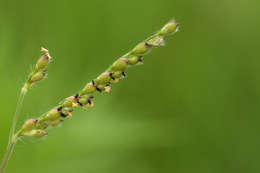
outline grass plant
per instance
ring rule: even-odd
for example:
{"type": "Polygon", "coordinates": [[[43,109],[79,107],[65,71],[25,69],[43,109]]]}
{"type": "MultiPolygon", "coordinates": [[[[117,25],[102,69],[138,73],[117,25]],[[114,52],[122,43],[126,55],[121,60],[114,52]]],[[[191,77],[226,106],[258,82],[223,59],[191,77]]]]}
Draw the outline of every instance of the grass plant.
{"type": "Polygon", "coordinates": [[[67,118],[71,118],[73,110],[78,107],[82,107],[85,111],[89,107],[94,107],[93,97],[94,98],[93,94],[97,92],[110,92],[112,84],[119,82],[119,80],[125,77],[127,68],[142,63],[143,56],[149,53],[153,48],[159,47],[165,45],[165,38],[177,32],[179,24],[172,20],[161,29],[157,32],[145,40],[136,45],[133,49],[118,59],[102,73],[98,77],[87,83],[83,89],[76,93],[72,96],[66,98],[62,101],[56,106],[49,111],[45,113],[37,119],[30,119],[26,120],[22,127],[16,131],[16,126],[19,119],[20,114],[24,98],[29,89],[34,85],[45,78],[47,73],[47,67],[52,59],[47,49],[43,48],[40,50],[45,54],[40,57],[31,73],[29,75],[26,82],[21,90],[20,95],[12,124],[10,131],[10,134],[6,152],[3,157],[3,159],[0,168],[0,173],[3,173],[16,143],[20,138],[24,137],[41,138],[47,135],[47,129],[50,127],[54,127],[60,125],[67,118]]]}

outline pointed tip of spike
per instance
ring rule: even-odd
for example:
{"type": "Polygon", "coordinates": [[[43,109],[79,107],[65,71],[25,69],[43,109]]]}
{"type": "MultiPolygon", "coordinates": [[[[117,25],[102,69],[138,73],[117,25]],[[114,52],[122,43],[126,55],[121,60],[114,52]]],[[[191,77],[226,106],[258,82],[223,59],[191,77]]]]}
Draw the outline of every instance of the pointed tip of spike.
{"type": "Polygon", "coordinates": [[[45,53],[45,55],[49,58],[47,59],[51,59],[52,58],[49,53],[49,50],[43,47],[41,47],[41,52],[45,53]]]}

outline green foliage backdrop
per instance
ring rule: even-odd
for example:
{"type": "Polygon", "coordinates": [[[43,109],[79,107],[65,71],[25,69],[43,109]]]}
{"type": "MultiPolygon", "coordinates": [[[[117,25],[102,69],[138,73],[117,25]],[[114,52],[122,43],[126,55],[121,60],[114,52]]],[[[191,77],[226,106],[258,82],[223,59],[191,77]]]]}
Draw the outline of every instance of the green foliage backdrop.
{"type": "Polygon", "coordinates": [[[60,128],[49,130],[49,136],[42,140],[26,139],[18,143],[7,169],[7,173],[24,172],[52,173],[59,172],[67,173],[76,172],[103,173],[157,173],[168,172],[189,173],[193,172],[208,173],[254,173],[259,172],[259,143],[260,84],[259,33],[259,8],[260,2],[251,0],[247,1],[225,0],[214,1],[210,0],[141,0],[108,0],[87,1],[83,0],[47,0],[43,1],[23,0],[1,0],[0,5],[0,97],[0,157],[4,152],[19,90],[30,70],[30,66],[37,61],[41,45],[48,48],[55,61],[48,68],[49,78],[38,85],[27,95],[19,126],[29,117],[37,117],[57,104],[57,102],[81,89],[86,83],[103,71],[117,58],[165,24],[173,15],[181,25],[180,32],[167,40],[167,46],[153,51],[153,53],[145,57],[144,65],[128,70],[127,78],[113,87],[111,94],[102,94],[95,99],[95,107],[86,112],[79,110],[74,113],[73,118],[67,121],[60,128]]]}

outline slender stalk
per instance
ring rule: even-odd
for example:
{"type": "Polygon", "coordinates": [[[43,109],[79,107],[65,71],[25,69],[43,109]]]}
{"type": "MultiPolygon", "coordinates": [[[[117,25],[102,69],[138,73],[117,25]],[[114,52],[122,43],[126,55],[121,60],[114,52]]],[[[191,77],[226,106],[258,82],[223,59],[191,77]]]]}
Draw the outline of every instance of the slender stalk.
{"type": "Polygon", "coordinates": [[[9,159],[11,155],[13,150],[16,143],[16,141],[12,142],[11,141],[8,145],[7,149],[2,161],[0,168],[0,173],[4,173],[4,171],[7,165],[9,159]]]}
{"type": "Polygon", "coordinates": [[[6,151],[6,153],[4,154],[2,162],[0,166],[0,173],[3,173],[14,148],[15,145],[19,137],[19,130],[17,134],[15,134],[17,124],[22,108],[24,99],[27,92],[30,87],[45,78],[46,72],[46,68],[49,63],[51,59],[51,57],[48,50],[42,47],[40,51],[44,53],[38,60],[33,70],[29,76],[22,89],[21,90],[18,101],[16,109],[12,123],[10,131],[8,143],[6,151]]]}
{"type": "Polygon", "coordinates": [[[7,143],[10,143],[11,142],[15,132],[16,127],[19,117],[19,116],[21,112],[22,107],[25,95],[26,95],[26,90],[24,93],[24,88],[23,88],[20,94],[17,105],[16,111],[13,119],[12,126],[10,130],[9,142],[7,143]]]}
{"type": "Polygon", "coordinates": [[[19,117],[19,116],[21,112],[24,99],[27,90],[26,85],[22,90],[19,97],[16,109],[12,123],[11,130],[10,128],[10,133],[7,147],[6,152],[3,158],[2,162],[0,166],[0,173],[3,173],[5,168],[7,165],[9,159],[11,155],[17,140],[17,137],[15,137],[15,131],[16,127],[19,117]]]}

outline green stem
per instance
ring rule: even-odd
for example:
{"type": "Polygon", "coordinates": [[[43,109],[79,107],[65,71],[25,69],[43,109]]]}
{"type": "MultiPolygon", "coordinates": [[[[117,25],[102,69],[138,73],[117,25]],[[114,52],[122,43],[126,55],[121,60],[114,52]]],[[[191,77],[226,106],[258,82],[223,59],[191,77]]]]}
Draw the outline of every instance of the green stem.
{"type": "Polygon", "coordinates": [[[16,141],[12,142],[10,142],[7,147],[7,149],[2,161],[2,162],[0,166],[0,173],[4,173],[4,171],[7,165],[9,159],[11,155],[13,150],[16,143],[16,141]]]}
{"type": "Polygon", "coordinates": [[[11,130],[10,128],[10,133],[7,147],[5,155],[3,157],[2,164],[1,162],[0,169],[0,173],[4,173],[5,168],[7,165],[9,159],[11,155],[15,145],[18,138],[18,137],[19,136],[15,135],[15,131],[16,127],[19,117],[22,107],[25,95],[28,87],[26,83],[22,90],[19,97],[15,113],[13,120],[11,130]]]}
{"type": "Polygon", "coordinates": [[[13,137],[14,137],[16,127],[19,117],[22,107],[25,95],[26,95],[26,90],[24,93],[24,87],[23,89],[18,100],[18,102],[15,114],[13,120],[11,130],[10,129],[9,143],[11,142],[13,137]]]}

